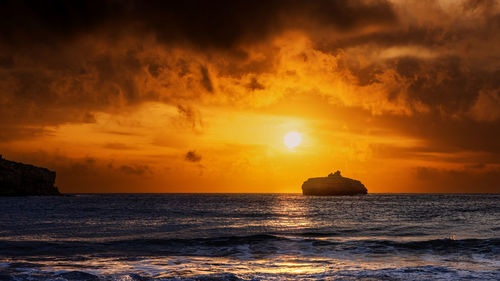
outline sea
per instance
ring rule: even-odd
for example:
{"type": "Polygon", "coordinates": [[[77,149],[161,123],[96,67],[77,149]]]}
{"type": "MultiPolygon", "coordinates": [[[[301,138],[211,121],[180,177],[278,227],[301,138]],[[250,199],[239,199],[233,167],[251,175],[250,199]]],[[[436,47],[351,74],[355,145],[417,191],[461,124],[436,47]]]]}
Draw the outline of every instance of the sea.
{"type": "Polygon", "coordinates": [[[500,194],[372,194],[356,196],[327,197],[305,196],[298,194],[74,194],[62,196],[41,196],[0,198],[0,280],[218,280],[500,280],[500,194]]]}

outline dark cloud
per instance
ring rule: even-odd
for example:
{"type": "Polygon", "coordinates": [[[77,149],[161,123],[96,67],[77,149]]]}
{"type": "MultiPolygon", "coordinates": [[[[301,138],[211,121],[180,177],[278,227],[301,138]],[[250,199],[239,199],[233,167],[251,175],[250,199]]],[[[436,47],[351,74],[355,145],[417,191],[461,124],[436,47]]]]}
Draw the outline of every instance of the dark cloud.
{"type": "Polygon", "coordinates": [[[487,83],[484,78],[483,73],[478,73],[464,66],[464,65],[459,57],[443,57],[430,61],[414,59],[401,59],[396,61],[396,69],[402,77],[404,77],[409,85],[407,91],[409,102],[419,102],[437,110],[443,111],[450,114],[466,112],[472,107],[480,91],[487,83]]]}
{"type": "Polygon", "coordinates": [[[108,149],[117,150],[129,150],[134,148],[129,145],[121,143],[106,143],[103,147],[108,149]]]}
{"type": "Polygon", "coordinates": [[[321,26],[329,26],[343,31],[372,24],[385,24],[395,22],[396,15],[387,1],[334,0],[302,1],[298,0],[234,1],[227,0],[205,1],[190,0],[184,1],[156,1],[46,1],[42,2],[32,1],[3,1],[0,7],[0,38],[5,42],[26,47],[27,42],[35,43],[52,44],[57,41],[72,39],[78,35],[105,29],[112,37],[123,32],[152,33],[165,42],[189,42],[197,46],[228,48],[243,40],[259,40],[286,28],[310,28],[311,24],[321,26]]]}
{"type": "Polygon", "coordinates": [[[176,119],[181,123],[186,124],[194,130],[199,129],[203,127],[203,122],[202,117],[200,112],[191,106],[178,104],[177,106],[177,110],[180,118],[176,119]]]}
{"type": "MultiPolygon", "coordinates": [[[[198,92],[197,88],[188,74],[192,74],[205,90],[212,94],[214,90],[213,77],[206,66],[201,66],[197,74],[189,67],[192,62],[181,59],[169,62],[159,61],[153,55],[149,58],[140,57],[144,50],[143,42],[151,35],[167,48],[176,45],[185,45],[209,53],[211,49],[224,50],[236,66],[225,66],[231,71],[219,70],[223,73],[248,72],[262,71],[262,67],[269,67],[265,62],[255,63],[243,63],[248,55],[237,47],[241,43],[254,43],[268,39],[271,34],[276,34],[289,28],[309,30],[319,26],[342,30],[348,30],[373,24],[386,24],[395,21],[395,15],[390,4],[384,1],[283,1],[196,1],[43,1],[1,1],[0,6],[0,54],[0,71],[4,70],[0,83],[0,90],[8,97],[6,102],[0,101],[0,106],[28,110],[25,119],[36,119],[30,113],[48,116],[51,108],[61,108],[67,111],[68,107],[100,111],[110,105],[135,104],[145,101],[169,101],[189,98],[185,91],[198,92]],[[144,85],[150,82],[146,74],[163,82],[161,87],[145,90],[144,85]],[[179,83],[176,78],[185,78],[186,89],[173,88],[172,84],[179,83]],[[174,72],[178,75],[165,77],[164,72],[174,72]]],[[[74,117],[59,115],[59,121],[78,122],[74,117]]],[[[51,126],[57,120],[44,118],[51,126]]],[[[5,114],[12,116],[12,111],[5,114]]]]}
{"type": "Polygon", "coordinates": [[[465,30],[451,30],[438,26],[416,25],[402,26],[396,25],[392,27],[368,33],[354,35],[334,38],[333,40],[323,41],[318,44],[318,49],[328,52],[333,52],[344,49],[364,45],[370,45],[380,47],[405,46],[413,45],[431,47],[440,47],[449,43],[458,41],[463,38],[465,30]]]}
{"type": "Polygon", "coordinates": [[[129,175],[133,175],[140,176],[151,173],[151,171],[148,165],[123,165],[118,169],[123,173],[129,175]]]}
{"type": "MultiPolygon", "coordinates": [[[[448,118],[466,118],[471,117],[469,113],[484,92],[493,93],[500,91],[500,81],[499,77],[500,57],[498,50],[490,47],[500,43],[497,35],[500,31],[499,19],[500,17],[498,1],[482,0],[458,1],[460,5],[450,8],[454,13],[431,1],[424,4],[409,3],[397,6],[401,21],[393,26],[376,29],[370,32],[358,33],[354,32],[340,36],[329,37],[322,34],[316,34],[315,47],[323,52],[337,55],[342,54],[339,64],[339,68],[354,75],[360,87],[392,83],[384,98],[393,103],[404,100],[407,111],[414,113],[423,106],[448,118]],[[396,74],[391,81],[380,79],[392,75],[395,70],[396,74]],[[367,60],[360,63],[359,56],[367,60]],[[413,17],[403,17],[410,14],[413,17]]],[[[473,116],[477,121],[496,120],[500,114],[500,110],[488,109],[488,113],[478,116],[473,116]]]]}
{"type": "Polygon", "coordinates": [[[466,0],[468,1],[464,1],[463,6],[464,11],[473,10],[479,9],[485,11],[491,10],[494,6],[496,6],[498,2],[494,0],[466,0]]]}
{"type": "MultiPolygon", "coordinates": [[[[173,121],[196,130],[203,126],[200,112],[195,108],[196,102],[208,95],[231,101],[241,96],[223,88],[218,78],[243,79],[234,83],[247,90],[244,94],[254,95],[272,84],[258,75],[274,71],[280,54],[279,48],[274,46],[256,50],[262,58],[253,60],[248,50],[288,30],[299,30],[311,39],[314,51],[337,56],[338,65],[328,66],[332,76],[339,74],[354,77],[350,81],[368,89],[359,93],[361,102],[374,86],[389,86],[379,100],[395,104],[401,102],[410,116],[383,112],[383,116],[372,117],[370,111],[365,118],[380,119],[379,125],[389,127],[394,131],[421,140],[434,151],[487,151],[496,156],[500,149],[500,57],[497,49],[500,20],[495,1],[465,0],[461,14],[453,21],[438,18],[431,21],[417,11],[409,17],[387,1],[338,0],[300,1],[296,0],[246,1],[131,1],[1,1],[0,7],[0,142],[51,134],[47,127],[67,123],[95,123],[94,112],[119,110],[121,106],[133,106],[149,101],[164,102],[176,107],[180,118],[173,121]],[[386,57],[380,55],[389,48],[410,48],[423,48],[386,57]],[[172,46],[191,52],[179,55],[171,50],[172,46]],[[148,37],[153,37],[155,44],[149,43],[148,37]],[[471,17],[479,12],[480,18],[471,17]]],[[[304,63],[311,62],[303,53],[304,63]]]]}
{"type": "Polygon", "coordinates": [[[188,151],[185,155],[185,160],[191,162],[197,162],[201,161],[202,157],[196,151],[190,150],[192,151],[188,151]]]}
{"type": "Polygon", "coordinates": [[[0,142],[10,142],[8,141],[27,139],[38,137],[43,135],[47,135],[53,132],[42,127],[28,127],[16,125],[2,124],[0,121],[0,142]]]}
{"type": "Polygon", "coordinates": [[[486,165],[483,163],[477,163],[473,164],[465,165],[465,168],[468,169],[482,169],[486,168],[486,165]]]}
{"type": "MultiPolygon", "coordinates": [[[[276,50],[265,53],[269,59],[252,61],[240,45],[256,44],[289,29],[295,29],[310,32],[319,28],[345,32],[372,25],[387,25],[397,20],[391,4],[386,1],[349,1],[345,0],[295,1],[229,1],[225,0],[209,1],[55,1],[40,2],[32,1],[1,1],[0,9],[0,100],[0,128],[14,123],[19,127],[29,127],[34,136],[45,133],[44,127],[70,123],[91,123],[96,121],[93,112],[116,110],[122,106],[133,106],[149,101],[157,101],[175,105],[198,99],[205,94],[215,94],[215,75],[241,76],[251,73],[257,74],[271,68],[276,50]],[[217,62],[217,73],[194,57],[169,53],[170,48],[177,47],[203,54],[209,60],[217,62]],[[148,44],[153,37],[154,45],[148,44]]],[[[201,124],[201,118],[194,117],[195,109],[178,110],[193,128],[201,124]]],[[[263,89],[255,77],[248,86],[250,90],[263,89]]],[[[8,138],[25,137],[31,135],[20,131],[8,138]]],[[[229,100],[236,100],[242,95],[233,95],[229,100]]]]}
{"type": "MultiPolygon", "coordinates": [[[[457,118],[472,126],[472,123],[481,123],[485,121],[496,122],[500,115],[500,98],[500,74],[497,68],[486,64],[478,67],[470,64],[465,57],[457,55],[438,55],[432,58],[422,58],[407,55],[399,57],[379,60],[370,64],[361,66],[355,62],[341,61],[340,68],[354,75],[357,80],[358,85],[363,87],[380,86],[386,87],[385,97],[380,97],[394,104],[404,101],[404,108],[413,114],[427,115],[437,119],[429,120],[425,117],[421,117],[429,122],[442,122],[438,119],[449,119],[457,118]]],[[[480,127],[489,125],[476,125],[480,127]]]]}
{"type": "Polygon", "coordinates": [[[500,192],[500,169],[478,169],[477,167],[460,169],[442,169],[430,167],[415,167],[415,176],[421,184],[419,192],[446,193],[473,193],[477,192],[488,193],[496,193],[500,192]]]}
{"type": "Polygon", "coordinates": [[[258,81],[256,77],[252,77],[250,83],[247,84],[247,87],[252,91],[265,89],[264,85],[263,85],[260,83],[258,81]]]}
{"type": "Polygon", "coordinates": [[[213,90],[213,85],[208,71],[206,67],[201,66],[200,69],[200,70],[202,77],[201,84],[208,92],[212,93],[214,89],[213,90]]]}
{"type": "Polygon", "coordinates": [[[416,139],[424,140],[426,146],[435,149],[435,151],[443,150],[460,151],[479,151],[491,153],[498,156],[500,153],[500,145],[497,140],[500,139],[500,120],[489,122],[478,122],[474,120],[466,118],[444,118],[437,114],[427,114],[425,115],[417,115],[405,117],[399,117],[393,116],[390,119],[388,116],[382,117],[386,125],[396,131],[416,139]]]}

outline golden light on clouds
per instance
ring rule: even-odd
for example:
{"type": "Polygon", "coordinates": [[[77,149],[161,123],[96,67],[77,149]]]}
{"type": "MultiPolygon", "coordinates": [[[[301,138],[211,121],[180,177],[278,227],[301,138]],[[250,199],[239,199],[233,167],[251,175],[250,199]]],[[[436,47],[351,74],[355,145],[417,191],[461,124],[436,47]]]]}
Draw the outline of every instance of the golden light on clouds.
{"type": "MultiPolygon", "coordinates": [[[[365,183],[370,192],[492,192],[498,190],[500,170],[500,94],[498,40],[500,11],[495,1],[404,1],[299,1],[262,3],[223,1],[213,7],[190,2],[185,6],[167,2],[145,7],[131,0],[132,10],[111,2],[109,7],[96,7],[83,27],[81,21],[55,16],[49,21],[33,7],[8,7],[14,16],[0,28],[0,153],[7,158],[48,167],[57,171],[57,184],[63,192],[300,192],[300,184],[309,177],[325,175],[336,169],[365,183]],[[203,21],[206,14],[217,21],[203,21]],[[68,28],[55,30],[54,23],[68,28]],[[19,22],[29,14],[34,19],[19,22]]],[[[76,8],[68,1],[68,10],[76,8]]]]}

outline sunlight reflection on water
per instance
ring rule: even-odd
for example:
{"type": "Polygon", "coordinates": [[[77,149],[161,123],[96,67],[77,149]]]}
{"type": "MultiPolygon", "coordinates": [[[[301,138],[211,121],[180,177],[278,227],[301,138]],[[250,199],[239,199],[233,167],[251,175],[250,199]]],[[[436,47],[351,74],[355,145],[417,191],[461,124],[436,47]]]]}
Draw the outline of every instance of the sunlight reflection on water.
{"type": "Polygon", "coordinates": [[[488,268],[479,266],[470,268],[470,265],[462,266],[453,259],[446,262],[440,261],[406,259],[394,258],[353,260],[318,257],[301,257],[284,255],[266,259],[252,259],[246,260],[234,258],[206,257],[187,257],[181,256],[173,257],[151,258],[136,260],[109,258],[83,257],[80,261],[50,260],[46,261],[43,267],[36,269],[31,269],[31,274],[35,274],[37,270],[58,273],[72,271],[84,271],[99,276],[107,276],[116,279],[121,279],[133,272],[141,276],[157,278],[189,278],[202,275],[231,273],[241,277],[258,277],[267,279],[296,279],[325,276],[339,276],[339,273],[356,270],[361,271],[370,271],[386,269],[395,269],[424,266],[444,267],[449,266],[466,271],[475,270],[496,270],[492,267],[488,268]]]}
{"type": "Polygon", "coordinates": [[[139,276],[178,280],[186,279],[205,280],[199,276],[218,275],[211,280],[331,280],[385,279],[406,280],[437,279],[450,280],[463,279],[500,280],[500,234],[498,196],[444,195],[375,195],[344,197],[307,197],[295,194],[205,195],[183,194],[179,195],[95,195],[83,197],[31,198],[0,198],[0,217],[2,224],[0,235],[0,273],[21,280],[27,280],[34,276],[40,280],[67,279],[60,274],[75,272],[93,274],[107,280],[141,280],[139,276]]]}

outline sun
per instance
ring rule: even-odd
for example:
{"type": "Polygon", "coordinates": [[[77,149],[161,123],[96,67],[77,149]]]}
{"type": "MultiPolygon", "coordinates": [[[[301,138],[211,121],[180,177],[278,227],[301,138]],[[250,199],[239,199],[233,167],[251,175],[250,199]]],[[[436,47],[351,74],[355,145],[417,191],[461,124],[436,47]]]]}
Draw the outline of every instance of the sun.
{"type": "Polygon", "coordinates": [[[289,131],[284,137],[284,143],[288,148],[293,149],[299,145],[301,143],[302,139],[302,135],[299,133],[295,131],[289,131]]]}

